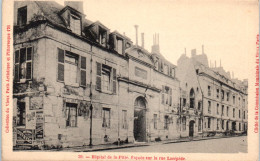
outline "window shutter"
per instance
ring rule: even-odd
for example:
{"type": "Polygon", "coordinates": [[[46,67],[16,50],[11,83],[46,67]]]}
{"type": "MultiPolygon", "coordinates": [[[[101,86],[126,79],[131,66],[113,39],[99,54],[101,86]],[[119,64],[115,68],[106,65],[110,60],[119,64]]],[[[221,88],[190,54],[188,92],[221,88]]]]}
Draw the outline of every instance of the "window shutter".
{"type": "Polygon", "coordinates": [[[170,100],[169,99],[170,103],[169,105],[172,106],[172,88],[170,88],[170,96],[169,94],[170,100]]]}
{"type": "Polygon", "coordinates": [[[96,90],[102,91],[101,90],[101,69],[102,71],[101,63],[96,62],[97,67],[96,76],[96,90]]]}
{"type": "Polygon", "coordinates": [[[165,100],[164,96],[165,88],[166,87],[162,86],[162,104],[164,104],[165,100]]]}
{"type": "Polygon", "coordinates": [[[82,86],[86,86],[86,57],[81,56],[80,71],[80,85],[82,86]]]}
{"type": "Polygon", "coordinates": [[[32,79],[32,47],[28,47],[30,48],[27,48],[26,59],[26,79],[32,79]]]}
{"type": "Polygon", "coordinates": [[[170,66],[170,76],[174,76],[172,74],[172,68],[170,66]]]}
{"type": "Polygon", "coordinates": [[[62,81],[63,83],[64,79],[64,58],[65,60],[64,55],[64,50],[58,48],[58,81],[62,81]]]}
{"type": "Polygon", "coordinates": [[[116,88],[117,90],[116,85],[116,70],[117,69],[113,68],[113,93],[116,94],[116,88]]]}
{"type": "Polygon", "coordinates": [[[17,50],[15,52],[15,64],[14,79],[15,81],[19,81],[19,71],[20,69],[19,68],[20,64],[19,66],[20,58],[20,52],[21,51],[17,50]]]}

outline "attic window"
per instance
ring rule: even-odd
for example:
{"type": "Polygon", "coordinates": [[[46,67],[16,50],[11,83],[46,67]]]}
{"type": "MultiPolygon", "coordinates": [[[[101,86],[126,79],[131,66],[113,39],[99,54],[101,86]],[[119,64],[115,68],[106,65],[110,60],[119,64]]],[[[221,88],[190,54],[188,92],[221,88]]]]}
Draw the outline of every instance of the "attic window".
{"type": "Polygon", "coordinates": [[[79,35],[81,35],[81,26],[80,23],[81,25],[80,19],[81,18],[73,14],[71,14],[70,25],[70,27],[73,33],[75,33],[79,35]]]}
{"type": "Polygon", "coordinates": [[[104,29],[100,27],[99,28],[99,33],[98,38],[99,42],[102,46],[106,47],[107,37],[107,31],[104,29]]]}
{"type": "Polygon", "coordinates": [[[19,8],[18,8],[17,23],[20,27],[21,26],[26,25],[27,21],[27,6],[19,8]]]}

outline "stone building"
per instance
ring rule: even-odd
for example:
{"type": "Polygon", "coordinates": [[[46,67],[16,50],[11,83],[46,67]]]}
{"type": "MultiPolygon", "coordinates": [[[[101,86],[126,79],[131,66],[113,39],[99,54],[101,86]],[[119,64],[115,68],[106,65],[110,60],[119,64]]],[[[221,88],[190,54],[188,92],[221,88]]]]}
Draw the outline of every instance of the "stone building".
{"type": "Polygon", "coordinates": [[[191,57],[186,57],[186,52],[178,59],[177,66],[178,66],[177,75],[180,81],[181,93],[180,95],[181,99],[181,114],[183,126],[182,136],[210,136],[217,135],[240,134],[246,132],[248,124],[247,120],[248,110],[248,104],[247,100],[248,94],[248,81],[246,80],[241,81],[232,77],[231,76],[230,72],[226,72],[221,65],[217,67],[215,61],[215,66],[209,65],[207,56],[204,52],[204,48],[202,46],[202,54],[196,55],[196,49],[191,50],[191,57]]]}
{"type": "Polygon", "coordinates": [[[16,1],[14,5],[14,52],[13,117],[13,147],[26,147],[53,148],[100,144],[138,141],[143,142],[155,141],[179,138],[181,134],[179,108],[180,102],[180,82],[176,77],[176,66],[172,64],[163,57],[159,49],[158,35],[154,35],[154,43],[151,54],[141,46],[136,45],[126,36],[121,34],[116,31],[112,31],[100,22],[92,22],[86,19],[87,15],[83,14],[82,2],[65,2],[65,6],[49,1],[16,1]]]}

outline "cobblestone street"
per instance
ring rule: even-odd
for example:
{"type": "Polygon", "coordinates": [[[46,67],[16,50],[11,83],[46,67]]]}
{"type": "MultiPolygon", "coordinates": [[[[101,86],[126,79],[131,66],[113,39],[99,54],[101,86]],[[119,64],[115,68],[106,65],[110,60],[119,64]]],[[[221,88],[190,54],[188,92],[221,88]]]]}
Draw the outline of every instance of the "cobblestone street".
{"type": "Polygon", "coordinates": [[[228,138],[214,139],[206,140],[194,141],[178,143],[173,143],[147,146],[119,149],[108,150],[106,151],[117,152],[162,152],[166,153],[170,152],[181,153],[236,153],[240,152],[245,153],[247,152],[247,136],[243,136],[239,137],[234,137],[228,138]]]}

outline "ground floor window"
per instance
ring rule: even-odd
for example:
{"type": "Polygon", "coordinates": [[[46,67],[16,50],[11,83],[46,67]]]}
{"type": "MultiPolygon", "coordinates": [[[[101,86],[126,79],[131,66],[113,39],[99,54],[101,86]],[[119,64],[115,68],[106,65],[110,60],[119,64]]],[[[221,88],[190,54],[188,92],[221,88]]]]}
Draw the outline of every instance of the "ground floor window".
{"type": "Polygon", "coordinates": [[[164,119],[164,129],[168,130],[169,128],[169,116],[165,116],[164,119]]]}
{"type": "Polygon", "coordinates": [[[25,120],[26,116],[25,107],[25,102],[19,101],[17,101],[17,120],[16,124],[17,122],[17,126],[25,126],[25,120]]]}
{"type": "Polygon", "coordinates": [[[110,109],[108,108],[103,108],[102,113],[102,118],[103,122],[102,123],[102,127],[106,127],[109,128],[110,126],[110,109]]]}
{"type": "Polygon", "coordinates": [[[122,128],[125,129],[127,128],[127,111],[126,110],[122,110],[122,128]]]}
{"type": "Polygon", "coordinates": [[[77,125],[77,104],[73,103],[66,103],[66,126],[72,127],[76,127],[77,125]]]}
{"type": "Polygon", "coordinates": [[[154,114],[154,129],[157,129],[157,114],[154,114]]]}
{"type": "Polygon", "coordinates": [[[211,118],[208,118],[208,126],[209,130],[211,128],[210,124],[211,126],[211,118]]]}
{"type": "Polygon", "coordinates": [[[217,130],[219,130],[219,119],[217,119],[217,130]]]}
{"type": "Polygon", "coordinates": [[[182,126],[184,132],[186,129],[186,117],[183,117],[182,120],[182,126]]]}
{"type": "Polygon", "coordinates": [[[224,129],[224,120],[222,120],[222,129],[224,129]]]}
{"type": "Polygon", "coordinates": [[[198,131],[201,132],[202,128],[202,119],[199,119],[198,126],[198,131]]]}

